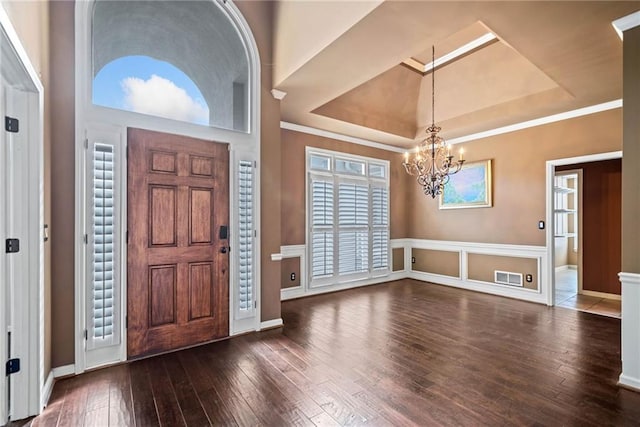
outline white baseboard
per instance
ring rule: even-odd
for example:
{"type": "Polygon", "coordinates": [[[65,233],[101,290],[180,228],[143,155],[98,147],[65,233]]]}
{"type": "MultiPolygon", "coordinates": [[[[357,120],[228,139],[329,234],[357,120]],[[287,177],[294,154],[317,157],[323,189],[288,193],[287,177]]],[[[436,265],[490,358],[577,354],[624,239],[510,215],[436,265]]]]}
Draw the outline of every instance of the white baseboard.
{"type": "Polygon", "coordinates": [[[547,304],[546,298],[540,291],[519,287],[511,287],[511,286],[473,280],[462,280],[458,278],[415,271],[409,273],[409,278],[427,282],[479,292],[517,299],[542,304],[547,304]]]}
{"type": "Polygon", "coordinates": [[[581,289],[578,293],[582,295],[590,296],[607,299],[615,300],[620,301],[621,299],[621,295],[594,291],[581,289]]]}
{"type": "Polygon", "coordinates": [[[619,378],[618,386],[619,385],[626,388],[628,388],[640,392],[640,379],[632,378],[627,376],[623,374],[621,374],[619,378]]]}
{"type": "Polygon", "coordinates": [[[48,375],[46,380],[43,386],[43,389],[41,395],[41,402],[40,407],[43,408],[47,406],[50,397],[53,389],[54,381],[54,374],[52,369],[48,375]]]}
{"type": "Polygon", "coordinates": [[[278,319],[274,319],[266,321],[261,322],[260,327],[261,331],[269,329],[277,328],[283,326],[283,322],[282,318],[276,318],[278,319]]]}
{"type": "Polygon", "coordinates": [[[307,289],[306,291],[301,287],[290,288],[281,290],[281,301],[300,298],[315,295],[362,287],[402,279],[410,277],[409,276],[407,271],[402,270],[400,271],[393,272],[387,275],[374,278],[354,281],[339,284],[322,286],[320,287],[307,289]]]}
{"type": "Polygon", "coordinates": [[[70,365],[65,365],[58,367],[52,369],[52,371],[54,379],[55,379],[68,376],[75,375],[75,365],[73,364],[68,364],[70,365]]]}
{"type": "Polygon", "coordinates": [[[555,272],[557,273],[562,271],[573,270],[577,270],[577,265],[571,265],[567,264],[569,265],[564,265],[556,267],[555,268],[555,272]]]}

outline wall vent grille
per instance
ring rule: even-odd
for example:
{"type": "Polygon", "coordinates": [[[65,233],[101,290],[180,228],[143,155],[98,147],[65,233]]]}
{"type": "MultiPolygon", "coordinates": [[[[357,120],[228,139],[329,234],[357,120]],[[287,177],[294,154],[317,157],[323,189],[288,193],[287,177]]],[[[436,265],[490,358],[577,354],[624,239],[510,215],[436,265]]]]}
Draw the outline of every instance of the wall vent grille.
{"type": "Polygon", "coordinates": [[[494,272],[495,276],[495,283],[502,284],[510,286],[514,286],[523,287],[523,275],[520,273],[497,271],[497,270],[494,272]]]}

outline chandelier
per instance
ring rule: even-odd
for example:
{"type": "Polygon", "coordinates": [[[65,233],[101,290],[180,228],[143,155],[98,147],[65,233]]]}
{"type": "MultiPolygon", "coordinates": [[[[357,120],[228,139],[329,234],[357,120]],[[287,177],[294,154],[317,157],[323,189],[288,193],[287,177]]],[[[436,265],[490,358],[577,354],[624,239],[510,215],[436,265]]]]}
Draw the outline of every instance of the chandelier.
{"type": "Polygon", "coordinates": [[[450,176],[460,171],[464,162],[462,149],[461,148],[459,160],[453,163],[453,156],[451,153],[451,145],[446,143],[444,139],[437,134],[441,131],[441,128],[435,125],[435,49],[432,45],[432,66],[431,70],[432,80],[432,124],[426,130],[427,136],[414,151],[416,152],[410,157],[408,152],[405,152],[403,164],[407,173],[412,176],[417,176],[416,180],[422,187],[425,195],[429,195],[433,198],[442,194],[444,187],[449,180],[450,176]]]}

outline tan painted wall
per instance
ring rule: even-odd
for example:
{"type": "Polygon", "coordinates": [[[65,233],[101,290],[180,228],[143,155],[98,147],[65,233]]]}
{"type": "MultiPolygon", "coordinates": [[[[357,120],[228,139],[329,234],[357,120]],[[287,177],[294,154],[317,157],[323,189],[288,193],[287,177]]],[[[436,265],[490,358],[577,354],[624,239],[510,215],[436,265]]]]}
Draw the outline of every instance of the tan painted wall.
{"type": "Polygon", "coordinates": [[[523,276],[523,284],[526,289],[537,289],[538,279],[537,270],[537,260],[529,258],[509,257],[468,253],[468,278],[471,280],[476,280],[493,283],[495,280],[494,270],[516,273],[521,273],[523,276]],[[532,274],[532,282],[527,283],[525,279],[526,274],[532,274]]]}
{"type": "Polygon", "coordinates": [[[281,261],[281,270],[282,274],[281,283],[281,287],[282,289],[300,286],[300,257],[294,258],[286,258],[281,261]],[[295,273],[295,280],[291,281],[291,273],[295,273]]]}
{"type": "Polygon", "coordinates": [[[55,149],[51,151],[51,181],[55,197],[52,198],[51,240],[52,254],[52,349],[52,366],[56,367],[74,363],[74,199],[74,174],[75,106],[74,93],[75,89],[74,56],[74,3],[70,1],[50,2],[50,45],[55,54],[51,56],[51,86],[49,93],[52,108],[51,143],[55,149]]]}
{"type": "Polygon", "coordinates": [[[401,271],[405,269],[404,262],[404,248],[393,248],[392,251],[392,271],[401,271]]]}
{"type": "Polygon", "coordinates": [[[484,139],[464,144],[467,161],[493,159],[493,208],[439,210],[437,201],[423,195],[419,186],[413,183],[408,209],[411,237],[425,239],[530,245],[545,245],[545,231],[537,228],[538,221],[545,219],[545,164],[547,160],[620,150],[622,138],[622,113],[618,109],[484,139]]]}
{"type": "Polygon", "coordinates": [[[408,177],[401,166],[402,154],[383,150],[289,130],[282,129],[282,136],[282,239],[282,245],[305,244],[305,146],[313,147],[390,161],[390,193],[391,239],[407,237],[406,205],[407,189],[406,181],[408,177]]]}
{"type": "Polygon", "coordinates": [[[624,156],[622,162],[622,271],[630,273],[640,273],[640,252],[639,248],[640,236],[640,169],[638,165],[640,158],[640,99],[640,38],[640,26],[624,32],[623,53],[624,57],[623,66],[624,131],[624,156]]]}
{"type": "Polygon", "coordinates": [[[415,258],[415,263],[412,263],[412,270],[454,277],[460,277],[459,262],[460,254],[457,252],[420,249],[412,248],[412,258],[415,258]]]}
{"type": "MultiPolygon", "coordinates": [[[[1,1],[1,5],[5,10],[33,66],[38,74],[45,91],[44,104],[44,143],[43,147],[44,161],[44,224],[51,224],[51,164],[50,160],[51,146],[51,111],[50,99],[47,95],[50,85],[49,36],[49,3],[45,1],[21,2],[1,1]]],[[[51,245],[48,241],[44,246],[44,376],[48,376],[51,366],[51,245]]]]}
{"type": "Polygon", "coordinates": [[[280,101],[274,99],[271,93],[273,77],[273,31],[273,2],[255,1],[243,1],[235,3],[243,14],[251,29],[259,49],[261,65],[261,204],[261,315],[263,321],[280,318],[280,291],[281,269],[280,263],[271,260],[271,253],[280,253],[281,239],[281,182],[280,101]]]}

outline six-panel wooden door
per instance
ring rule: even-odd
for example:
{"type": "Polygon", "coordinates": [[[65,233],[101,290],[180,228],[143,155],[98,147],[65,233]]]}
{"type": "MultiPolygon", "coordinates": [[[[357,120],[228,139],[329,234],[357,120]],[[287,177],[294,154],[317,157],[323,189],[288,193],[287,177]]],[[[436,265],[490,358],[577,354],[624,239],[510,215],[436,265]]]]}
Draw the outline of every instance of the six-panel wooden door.
{"type": "Polygon", "coordinates": [[[220,227],[229,225],[229,155],[227,145],[185,137],[137,129],[128,129],[128,236],[127,273],[128,357],[132,358],[171,350],[226,337],[229,332],[229,259],[228,242],[220,231],[220,227]]]}

